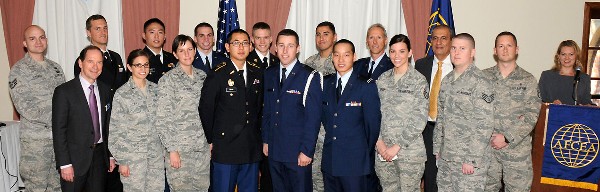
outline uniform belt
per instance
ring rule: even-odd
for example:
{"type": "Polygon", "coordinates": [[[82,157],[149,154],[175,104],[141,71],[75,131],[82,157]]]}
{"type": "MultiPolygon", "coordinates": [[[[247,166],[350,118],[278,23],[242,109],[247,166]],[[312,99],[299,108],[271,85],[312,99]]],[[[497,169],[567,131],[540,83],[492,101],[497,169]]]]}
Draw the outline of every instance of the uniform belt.
{"type": "Polygon", "coordinates": [[[104,144],[102,143],[94,143],[96,144],[92,144],[90,147],[91,149],[95,149],[95,148],[100,146],[104,144]]]}

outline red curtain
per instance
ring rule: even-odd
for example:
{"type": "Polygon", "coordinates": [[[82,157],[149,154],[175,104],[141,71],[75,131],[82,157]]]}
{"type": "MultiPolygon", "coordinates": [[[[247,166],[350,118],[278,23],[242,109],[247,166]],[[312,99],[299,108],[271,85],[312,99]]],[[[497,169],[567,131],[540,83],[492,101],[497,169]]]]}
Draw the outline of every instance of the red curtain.
{"type": "Polygon", "coordinates": [[[428,25],[430,13],[431,8],[432,0],[407,0],[402,2],[402,8],[404,13],[408,34],[412,42],[413,56],[415,60],[419,59],[425,56],[426,43],[428,30],[428,25]]]}
{"type": "MultiPolygon", "coordinates": [[[[291,6],[292,0],[281,0],[277,1],[267,0],[246,0],[246,31],[251,34],[252,30],[252,26],[257,22],[265,22],[269,24],[271,28],[271,34],[274,42],[277,34],[280,31],[285,27],[291,6]]],[[[275,46],[271,46],[271,51],[274,51],[275,46]]]]}
{"type": "Polygon", "coordinates": [[[23,33],[26,28],[32,24],[35,0],[21,0],[17,1],[11,0],[0,0],[0,7],[2,10],[2,18],[4,31],[4,35],[6,43],[8,55],[9,65],[11,67],[19,60],[24,56],[25,52],[24,47],[22,43],[24,39],[23,33]]]}
{"type": "MultiPolygon", "coordinates": [[[[26,28],[31,25],[33,17],[34,7],[35,0],[0,0],[0,7],[2,15],[3,26],[8,58],[9,63],[8,64],[10,68],[19,60],[24,56],[25,52],[24,47],[22,43],[24,39],[23,33],[26,28]]],[[[13,119],[18,121],[19,115],[13,108],[13,119]]]]}
{"type": "Polygon", "coordinates": [[[165,25],[166,38],[164,50],[170,52],[171,50],[171,44],[174,38],[179,34],[180,12],[180,0],[171,0],[167,1],[161,0],[153,0],[135,1],[126,0],[122,1],[123,19],[124,45],[125,51],[124,60],[131,50],[144,48],[145,45],[142,38],[143,28],[144,22],[152,18],[159,18],[165,25]]]}

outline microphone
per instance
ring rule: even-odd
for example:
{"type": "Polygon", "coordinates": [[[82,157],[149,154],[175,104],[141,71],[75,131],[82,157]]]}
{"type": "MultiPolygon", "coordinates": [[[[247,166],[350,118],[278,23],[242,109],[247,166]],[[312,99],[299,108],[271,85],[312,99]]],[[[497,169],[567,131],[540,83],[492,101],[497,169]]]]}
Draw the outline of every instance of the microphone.
{"type": "Polygon", "coordinates": [[[575,82],[579,82],[580,80],[581,66],[577,65],[575,69],[576,70],[575,73],[574,80],[575,82]]]}

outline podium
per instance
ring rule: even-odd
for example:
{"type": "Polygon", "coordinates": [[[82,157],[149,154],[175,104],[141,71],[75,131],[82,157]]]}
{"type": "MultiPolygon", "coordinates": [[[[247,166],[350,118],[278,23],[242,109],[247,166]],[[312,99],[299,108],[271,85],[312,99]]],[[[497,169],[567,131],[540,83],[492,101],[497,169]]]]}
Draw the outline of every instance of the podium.
{"type": "MultiPolygon", "coordinates": [[[[581,188],[567,187],[555,185],[541,183],[542,173],[542,169],[544,158],[544,138],[546,134],[547,119],[548,115],[549,104],[542,104],[539,115],[538,120],[533,133],[533,146],[532,153],[533,177],[532,186],[531,190],[535,192],[593,192],[594,190],[583,189],[581,188]]],[[[590,107],[580,106],[583,108],[588,108],[590,107]]],[[[600,182],[596,183],[600,186],[600,183],[600,182]]],[[[596,157],[600,159],[600,156],[596,157]]],[[[597,110],[600,110],[598,107],[597,110]]]]}

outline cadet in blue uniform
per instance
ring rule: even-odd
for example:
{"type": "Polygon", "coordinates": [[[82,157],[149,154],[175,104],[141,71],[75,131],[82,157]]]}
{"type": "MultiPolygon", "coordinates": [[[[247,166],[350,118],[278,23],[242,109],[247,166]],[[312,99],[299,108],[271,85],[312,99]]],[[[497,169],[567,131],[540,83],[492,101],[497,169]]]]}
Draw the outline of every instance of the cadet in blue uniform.
{"type": "Polygon", "coordinates": [[[215,191],[234,191],[236,184],[239,191],[258,192],[258,175],[259,163],[262,157],[262,144],[260,132],[260,119],[263,96],[262,75],[262,70],[256,63],[246,62],[246,58],[250,51],[251,45],[248,33],[240,29],[236,29],[229,33],[225,47],[231,55],[231,60],[218,64],[213,73],[209,74],[203,86],[199,109],[205,135],[212,149],[213,174],[211,188],[215,191]]]}
{"type": "Polygon", "coordinates": [[[278,59],[280,59],[280,64],[269,67],[265,72],[265,85],[263,116],[262,122],[263,154],[268,155],[273,186],[273,191],[299,191],[312,192],[311,164],[314,153],[317,136],[320,125],[322,95],[320,74],[311,68],[299,62],[296,57],[300,49],[299,38],[295,30],[285,29],[278,33],[276,42],[278,59]]]}
{"type": "Polygon", "coordinates": [[[227,61],[227,57],[220,53],[213,50],[214,42],[214,32],[213,27],[209,24],[204,22],[197,25],[194,30],[194,39],[197,46],[196,54],[193,63],[194,67],[203,71],[208,74],[213,71],[217,65],[223,62],[227,61]]]}
{"type": "Polygon", "coordinates": [[[390,59],[386,54],[385,51],[387,44],[387,34],[386,30],[383,25],[378,23],[371,25],[368,29],[366,38],[367,46],[368,50],[369,48],[370,57],[366,57],[358,60],[357,59],[355,68],[361,77],[366,79],[370,78],[376,81],[380,75],[384,72],[394,67],[390,59]]]}
{"type": "Polygon", "coordinates": [[[356,57],[353,42],[343,39],[335,43],[333,53],[333,63],[337,71],[336,75],[330,75],[325,78],[323,96],[323,115],[322,120],[326,132],[323,150],[322,170],[323,174],[325,191],[355,191],[360,192],[372,190],[368,187],[372,185],[367,177],[374,168],[374,148],[380,132],[381,117],[379,96],[376,84],[370,80],[364,80],[360,78],[358,72],[353,70],[353,62],[356,57]]]}

